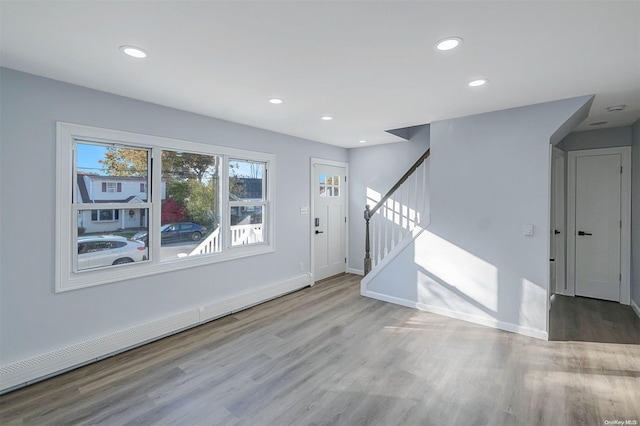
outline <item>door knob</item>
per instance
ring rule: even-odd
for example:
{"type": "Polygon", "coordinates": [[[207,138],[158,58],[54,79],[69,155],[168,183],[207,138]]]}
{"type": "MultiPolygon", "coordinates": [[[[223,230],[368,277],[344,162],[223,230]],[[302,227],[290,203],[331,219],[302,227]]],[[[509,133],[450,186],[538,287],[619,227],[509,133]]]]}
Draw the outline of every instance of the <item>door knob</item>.
{"type": "Polygon", "coordinates": [[[315,234],[320,234],[324,232],[322,231],[315,230],[315,234]]]}
{"type": "Polygon", "coordinates": [[[559,230],[554,230],[554,235],[557,235],[561,233],[559,230]]]}
{"type": "Polygon", "coordinates": [[[589,233],[582,231],[578,231],[578,235],[581,236],[591,236],[592,234],[593,233],[589,233]]]}

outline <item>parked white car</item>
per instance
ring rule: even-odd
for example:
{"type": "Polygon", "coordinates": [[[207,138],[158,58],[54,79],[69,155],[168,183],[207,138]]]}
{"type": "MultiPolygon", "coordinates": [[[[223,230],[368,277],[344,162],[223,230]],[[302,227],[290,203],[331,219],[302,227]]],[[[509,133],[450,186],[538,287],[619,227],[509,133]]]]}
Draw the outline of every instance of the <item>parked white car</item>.
{"type": "Polygon", "coordinates": [[[77,269],[82,270],[147,260],[148,259],[147,250],[143,242],[134,240],[128,240],[124,237],[109,235],[78,237],[78,252],[77,269]]]}

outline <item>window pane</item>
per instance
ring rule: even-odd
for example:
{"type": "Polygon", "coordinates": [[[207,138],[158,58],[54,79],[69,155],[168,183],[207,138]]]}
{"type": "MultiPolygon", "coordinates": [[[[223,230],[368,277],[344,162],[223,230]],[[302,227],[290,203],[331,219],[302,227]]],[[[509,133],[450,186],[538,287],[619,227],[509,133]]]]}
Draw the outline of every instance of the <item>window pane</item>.
{"type": "Polygon", "coordinates": [[[263,225],[263,206],[235,206],[231,207],[231,225],[230,229],[231,233],[231,246],[237,246],[264,242],[263,225]]]}
{"type": "Polygon", "coordinates": [[[76,179],[75,204],[102,202],[116,202],[139,203],[147,202],[147,192],[142,190],[148,184],[148,151],[143,149],[116,147],[104,145],[79,142],[76,145],[76,179]]]}
{"type": "Polygon", "coordinates": [[[99,221],[111,221],[115,220],[114,211],[112,210],[100,210],[99,213],[99,221]]]}
{"type": "Polygon", "coordinates": [[[264,198],[263,187],[264,189],[264,179],[265,163],[240,160],[229,160],[229,189],[230,201],[262,201],[264,198]]]}
{"type": "Polygon", "coordinates": [[[127,209],[123,215],[121,210],[87,210],[78,210],[78,234],[77,245],[74,249],[75,253],[76,269],[79,271],[143,261],[149,258],[146,238],[148,227],[146,220],[148,213],[148,209],[127,209]],[[115,214],[124,220],[112,220],[115,214]],[[93,218],[110,218],[110,220],[93,220],[93,218]]]}
{"type": "Polygon", "coordinates": [[[221,158],[217,156],[169,151],[162,151],[162,199],[160,236],[161,240],[161,259],[166,260],[219,252],[221,251],[220,228],[220,170],[221,158]]]}

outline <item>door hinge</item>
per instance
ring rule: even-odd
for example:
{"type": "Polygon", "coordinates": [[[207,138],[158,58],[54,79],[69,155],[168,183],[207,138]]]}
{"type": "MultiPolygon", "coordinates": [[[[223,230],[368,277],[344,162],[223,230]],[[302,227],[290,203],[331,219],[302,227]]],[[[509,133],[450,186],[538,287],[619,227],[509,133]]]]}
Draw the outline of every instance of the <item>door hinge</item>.
{"type": "Polygon", "coordinates": [[[620,219],[619,225],[620,223],[620,228],[622,228],[622,222],[620,219]]]}
{"type": "Polygon", "coordinates": [[[345,224],[347,221],[347,217],[345,217],[345,224]]]}
{"type": "Polygon", "coordinates": [[[345,256],[345,265],[347,262],[347,258],[345,256]]]}
{"type": "Polygon", "coordinates": [[[622,279],[622,276],[620,272],[619,276],[619,280],[621,283],[622,279]]]}
{"type": "Polygon", "coordinates": [[[622,175],[623,171],[623,166],[621,166],[620,168],[620,172],[622,175]]]}

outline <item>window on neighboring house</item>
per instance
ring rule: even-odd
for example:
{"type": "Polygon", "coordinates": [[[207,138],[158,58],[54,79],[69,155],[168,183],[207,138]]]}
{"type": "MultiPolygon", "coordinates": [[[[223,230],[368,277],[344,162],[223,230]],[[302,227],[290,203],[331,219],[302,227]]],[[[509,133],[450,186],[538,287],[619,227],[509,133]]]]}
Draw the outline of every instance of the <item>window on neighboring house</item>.
{"type": "Polygon", "coordinates": [[[109,193],[118,192],[122,192],[122,183],[118,182],[102,182],[102,192],[111,192],[109,193]]]}
{"type": "Polygon", "coordinates": [[[119,220],[119,210],[91,210],[91,220],[95,222],[96,221],[115,221],[119,220]]]}
{"type": "Polygon", "coordinates": [[[58,225],[56,231],[59,246],[66,249],[57,251],[56,291],[74,289],[273,251],[274,244],[273,219],[270,214],[275,156],[268,154],[63,123],[58,123],[57,159],[59,168],[57,198],[58,225]],[[99,246],[103,249],[87,252],[88,248],[99,246]]]}

